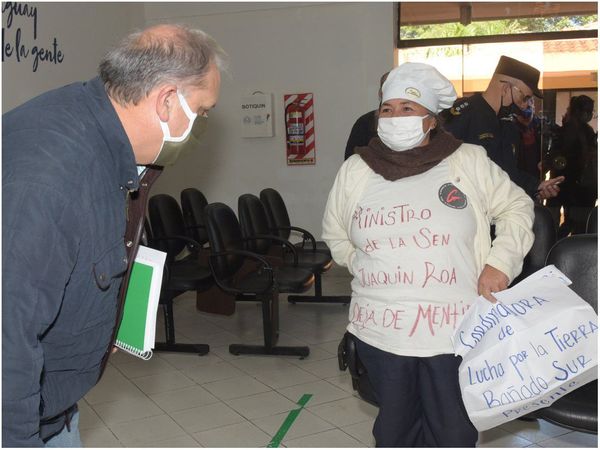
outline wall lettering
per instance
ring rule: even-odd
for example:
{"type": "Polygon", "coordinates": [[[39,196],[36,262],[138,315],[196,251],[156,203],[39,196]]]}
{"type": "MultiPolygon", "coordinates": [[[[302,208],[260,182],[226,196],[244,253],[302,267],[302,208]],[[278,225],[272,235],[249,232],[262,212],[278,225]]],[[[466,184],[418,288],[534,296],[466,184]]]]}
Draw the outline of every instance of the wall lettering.
{"type": "Polygon", "coordinates": [[[37,7],[27,3],[15,2],[4,2],[2,6],[2,13],[6,23],[6,26],[2,28],[2,61],[10,59],[14,59],[19,63],[27,60],[31,63],[32,71],[36,73],[41,63],[60,64],[64,61],[64,54],[59,45],[57,37],[53,37],[50,42],[46,42],[42,44],[37,42],[38,32],[38,11],[37,7]],[[29,21],[33,31],[31,36],[24,35],[24,28],[16,25],[17,22],[26,23],[29,21]]]}

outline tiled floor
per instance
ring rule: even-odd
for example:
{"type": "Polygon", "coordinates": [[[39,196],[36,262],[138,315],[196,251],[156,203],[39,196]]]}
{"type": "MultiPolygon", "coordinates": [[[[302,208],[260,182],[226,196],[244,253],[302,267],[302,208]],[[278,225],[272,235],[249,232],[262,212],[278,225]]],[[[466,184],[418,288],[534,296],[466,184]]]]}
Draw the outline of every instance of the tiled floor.
{"type": "MultiPolygon", "coordinates": [[[[103,379],[79,404],[81,413],[80,426],[84,447],[266,447],[275,436],[302,395],[308,393],[313,395],[286,433],[280,445],[288,447],[374,447],[371,431],[377,409],[359,398],[352,389],[349,372],[340,372],[337,365],[337,346],[346,326],[348,307],[334,304],[287,304],[285,296],[281,295],[281,345],[310,345],[310,356],[304,360],[288,357],[232,356],[227,350],[230,343],[261,343],[261,309],[254,303],[238,303],[236,313],[230,317],[200,313],[195,310],[195,294],[185,294],[175,302],[177,342],[209,343],[212,351],[206,356],[157,352],[151,360],[145,362],[122,351],[113,355],[103,379]]],[[[497,428],[481,433],[478,447],[597,447],[597,436],[570,431],[542,421],[529,422],[514,421],[497,428]]],[[[324,292],[331,294],[348,294],[349,278],[343,269],[334,269],[324,275],[324,292]]],[[[159,310],[158,336],[163,337],[162,314],[159,310]]]]}

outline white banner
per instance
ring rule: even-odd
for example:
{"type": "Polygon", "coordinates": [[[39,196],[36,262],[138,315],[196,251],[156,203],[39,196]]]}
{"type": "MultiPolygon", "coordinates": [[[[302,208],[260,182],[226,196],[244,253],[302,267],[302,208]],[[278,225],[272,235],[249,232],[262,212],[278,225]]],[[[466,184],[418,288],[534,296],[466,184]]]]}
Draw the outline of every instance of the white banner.
{"type": "Polygon", "coordinates": [[[460,323],[453,337],[455,353],[463,357],[459,372],[459,379],[464,403],[470,419],[479,431],[489,429],[551,404],[567,393],[597,378],[597,315],[589,304],[568,287],[570,280],[552,265],[540,270],[510,289],[494,294],[498,301],[494,305],[482,297],[478,298],[460,323]]]}

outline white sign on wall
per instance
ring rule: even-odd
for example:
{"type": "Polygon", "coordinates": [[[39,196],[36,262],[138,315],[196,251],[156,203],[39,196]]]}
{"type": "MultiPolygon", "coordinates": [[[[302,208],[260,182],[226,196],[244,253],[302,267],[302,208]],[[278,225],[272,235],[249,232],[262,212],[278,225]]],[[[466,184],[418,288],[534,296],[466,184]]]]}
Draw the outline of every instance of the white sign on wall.
{"type": "Polygon", "coordinates": [[[252,138],[253,137],[271,137],[274,135],[272,102],[272,94],[267,94],[260,92],[255,92],[254,94],[242,97],[241,112],[242,137],[252,138]]]}

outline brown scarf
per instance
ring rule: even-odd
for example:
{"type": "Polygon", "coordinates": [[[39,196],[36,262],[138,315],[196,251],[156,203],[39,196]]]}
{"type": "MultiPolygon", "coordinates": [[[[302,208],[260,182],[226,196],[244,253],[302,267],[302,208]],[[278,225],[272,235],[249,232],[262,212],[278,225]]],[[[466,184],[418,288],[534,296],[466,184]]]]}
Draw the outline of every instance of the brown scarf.
{"type": "Polygon", "coordinates": [[[463,142],[443,130],[438,130],[435,135],[427,145],[404,151],[393,151],[382,142],[379,137],[372,138],[367,147],[359,147],[355,150],[372,170],[387,180],[392,181],[426,172],[454,152],[463,142]]]}

